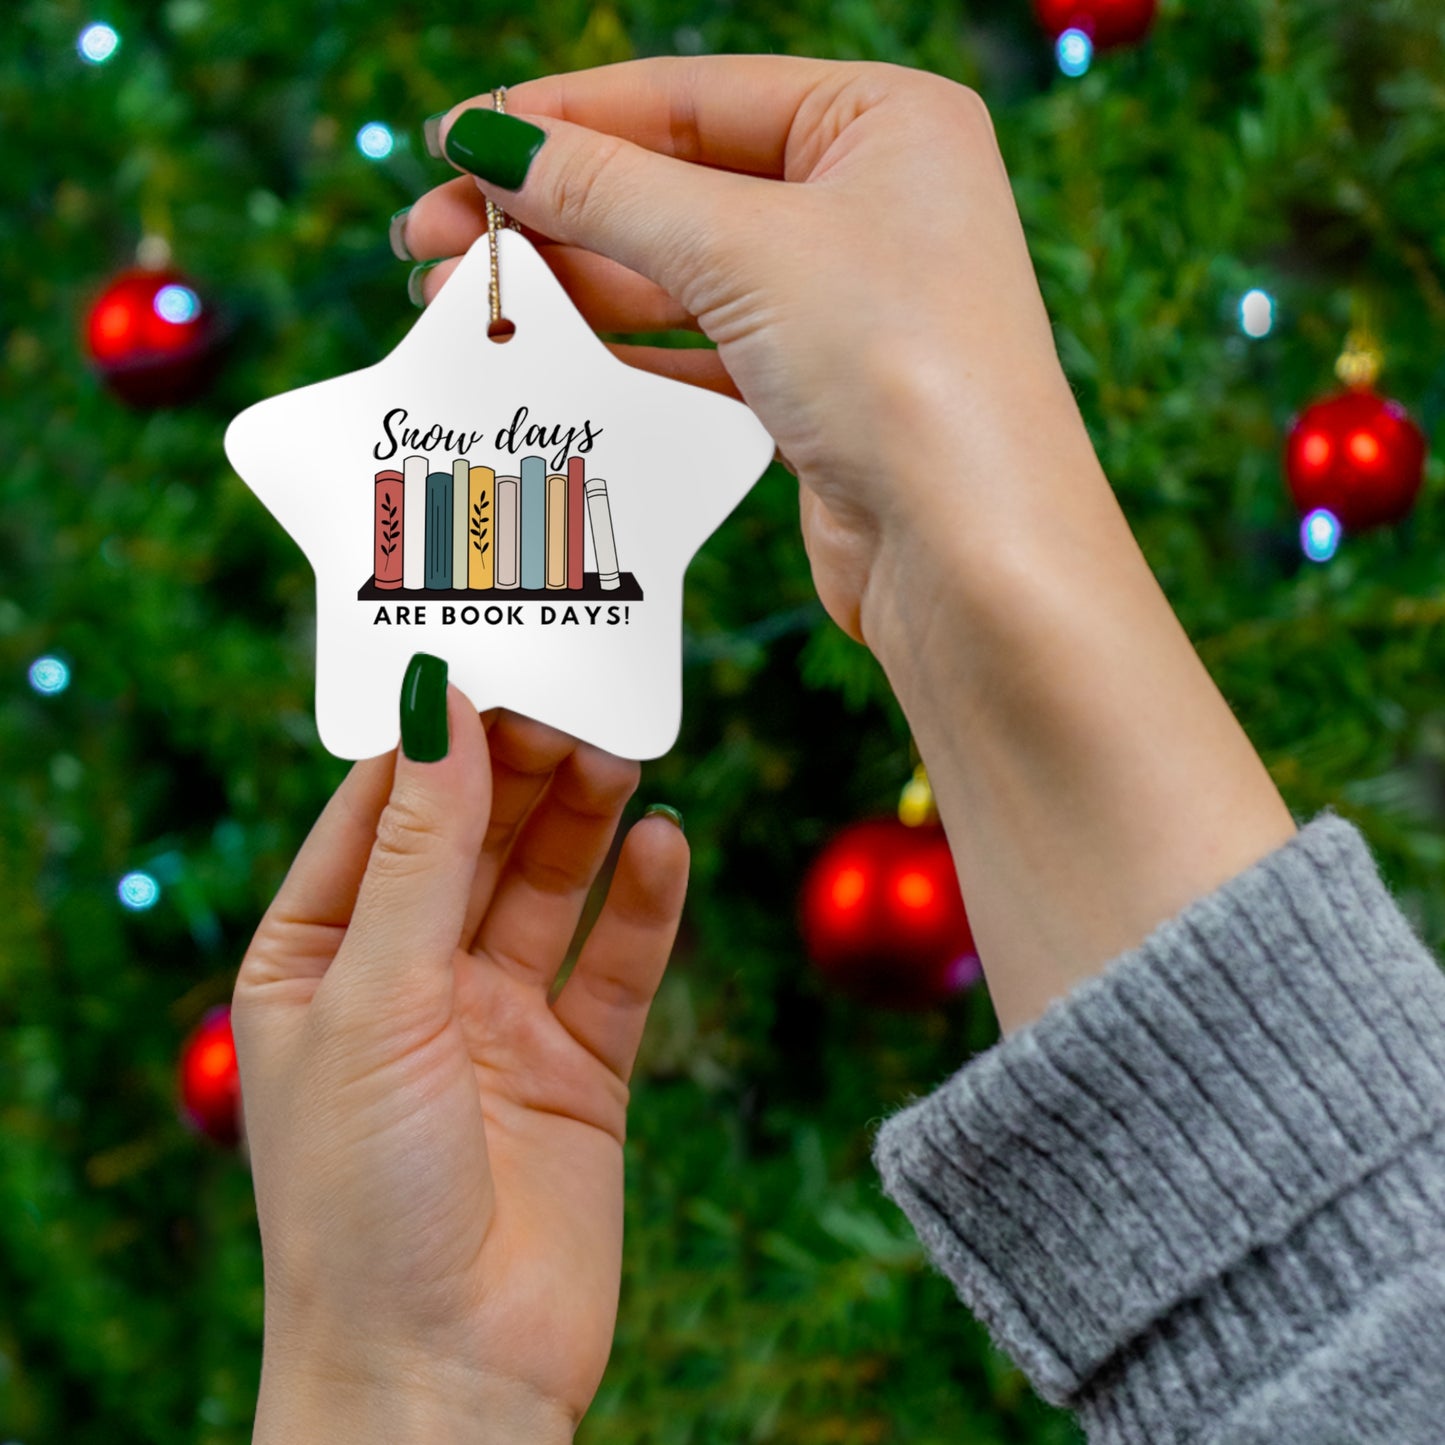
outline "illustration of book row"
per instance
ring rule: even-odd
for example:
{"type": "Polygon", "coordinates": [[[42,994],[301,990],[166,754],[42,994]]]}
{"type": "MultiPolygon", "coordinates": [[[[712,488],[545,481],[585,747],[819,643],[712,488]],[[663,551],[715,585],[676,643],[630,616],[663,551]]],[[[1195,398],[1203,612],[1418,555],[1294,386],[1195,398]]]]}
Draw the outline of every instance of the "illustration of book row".
{"type": "Polygon", "coordinates": [[[430,471],[426,456],[406,457],[403,471],[383,470],[375,475],[374,587],[386,591],[583,590],[588,574],[584,574],[584,513],[591,530],[597,567],[596,584],[604,591],[617,590],[620,576],[606,483],[601,478],[585,479],[583,459],[569,458],[566,474],[548,474],[543,457],[522,457],[518,475],[497,476],[493,468],[456,460],[448,471],[430,471]]]}

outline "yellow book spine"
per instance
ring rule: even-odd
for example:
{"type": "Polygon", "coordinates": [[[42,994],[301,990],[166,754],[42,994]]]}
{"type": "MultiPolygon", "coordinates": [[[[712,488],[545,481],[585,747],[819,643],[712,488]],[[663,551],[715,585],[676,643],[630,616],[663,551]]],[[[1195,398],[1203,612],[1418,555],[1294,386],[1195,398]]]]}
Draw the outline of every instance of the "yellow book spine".
{"type": "Polygon", "coordinates": [[[470,468],[469,480],[467,574],[466,586],[471,589],[490,589],[494,586],[496,550],[495,541],[495,473],[493,468],[477,465],[470,468]]]}
{"type": "Polygon", "coordinates": [[[566,475],[550,475],[546,481],[546,588],[551,589],[564,589],[567,584],[567,493],[568,481],[566,475]]]}

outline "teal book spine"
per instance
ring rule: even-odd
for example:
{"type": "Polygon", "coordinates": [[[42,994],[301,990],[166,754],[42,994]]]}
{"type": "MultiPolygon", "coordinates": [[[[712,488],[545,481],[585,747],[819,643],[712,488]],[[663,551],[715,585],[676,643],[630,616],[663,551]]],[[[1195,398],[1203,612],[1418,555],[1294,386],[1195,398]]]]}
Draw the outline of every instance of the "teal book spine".
{"type": "Polygon", "coordinates": [[[521,588],[544,590],[546,583],[546,464],[541,456],[528,456],[521,459],[521,588]]]}
{"type": "Polygon", "coordinates": [[[453,476],[451,472],[435,472],[428,475],[426,487],[425,536],[425,588],[431,590],[450,589],[452,585],[453,529],[453,476]]]}

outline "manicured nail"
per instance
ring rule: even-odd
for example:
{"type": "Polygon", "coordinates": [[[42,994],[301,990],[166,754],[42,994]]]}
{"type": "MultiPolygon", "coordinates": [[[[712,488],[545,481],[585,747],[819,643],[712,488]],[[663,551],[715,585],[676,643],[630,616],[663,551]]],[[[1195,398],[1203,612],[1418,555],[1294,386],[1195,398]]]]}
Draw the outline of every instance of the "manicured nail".
{"type": "Polygon", "coordinates": [[[422,282],[425,272],[440,263],[436,259],[418,264],[409,274],[407,285],[407,294],[413,305],[422,309],[426,303],[425,297],[422,287],[422,282]]]}
{"type": "Polygon", "coordinates": [[[394,255],[401,261],[415,261],[416,259],[408,250],[405,239],[406,219],[412,207],[406,206],[395,212],[389,220],[389,243],[394,255]]]}
{"type": "Polygon", "coordinates": [[[402,747],[406,757],[414,761],[431,762],[445,757],[450,747],[447,710],[447,688],[448,666],[445,660],[425,653],[416,653],[409,663],[402,683],[400,709],[402,747]]]}
{"type": "Polygon", "coordinates": [[[685,833],[683,818],[679,810],[666,804],[654,803],[645,810],[644,817],[649,817],[655,815],[661,815],[667,817],[681,831],[685,833]]]}
{"type": "Polygon", "coordinates": [[[437,159],[443,159],[443,154],[440,139],[440,125],[447,112],[443,111],[427,117],[423,122],[423,133],[425,148],[431,156],[437,159]]]}
{"type": "Polygon", "coordinates": [[[445,144],[446,157],[457,166],[505,189],[516,190],[523,184],[532,161],[547,136],[541,128],[515,117],[486,108],[473,108],[462,112],[448,132],[445,144]]]}

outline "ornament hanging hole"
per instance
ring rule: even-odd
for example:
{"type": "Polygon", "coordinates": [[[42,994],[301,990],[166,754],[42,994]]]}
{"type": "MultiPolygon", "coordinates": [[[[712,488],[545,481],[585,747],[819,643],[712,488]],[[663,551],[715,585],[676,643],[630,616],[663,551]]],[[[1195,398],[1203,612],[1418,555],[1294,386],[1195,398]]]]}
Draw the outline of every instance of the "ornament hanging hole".
{"type": "Polygon", "coordinates": [[[505,317],[500,317],[490,322],[487,328],[487,336],[492,342],[500,344],[510,341],[516,332],[516,326],[511,320],[505,317]]]}

